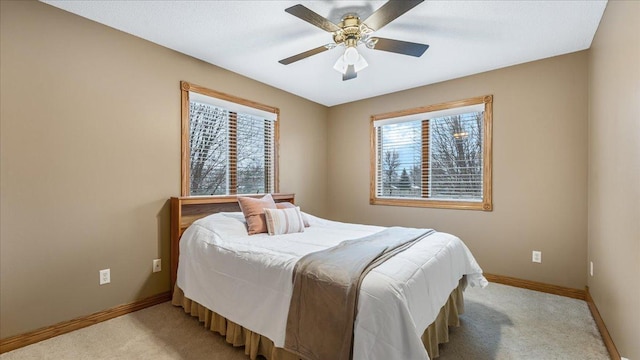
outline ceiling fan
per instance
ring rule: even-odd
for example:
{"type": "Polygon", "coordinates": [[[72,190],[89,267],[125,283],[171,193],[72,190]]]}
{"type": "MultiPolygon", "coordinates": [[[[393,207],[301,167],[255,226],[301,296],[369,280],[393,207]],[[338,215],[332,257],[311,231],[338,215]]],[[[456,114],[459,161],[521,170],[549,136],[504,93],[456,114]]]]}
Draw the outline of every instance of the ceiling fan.
{"type": "Polygon", "coordinates": [[[333,42],[281,60],[281,64],[286,65],[334,48],[340,45],[345,45],[345,50],[335,63],[334,69],[343,74],[343,81],[357,78],[357,72],[368,66],[367,62],[357,50],[358,45],[363,44],[370,49],[386,51],[410,56],[419,57],[428,49],[429,45],[370,36],[375,32],[425,0],[390,0],[363,21],[355,14],[349,14],[343,17],[341,22],[337,25],[320,15],[300,4],[285,9],[286,12],[326,31],[333,34],[333,42]]]}

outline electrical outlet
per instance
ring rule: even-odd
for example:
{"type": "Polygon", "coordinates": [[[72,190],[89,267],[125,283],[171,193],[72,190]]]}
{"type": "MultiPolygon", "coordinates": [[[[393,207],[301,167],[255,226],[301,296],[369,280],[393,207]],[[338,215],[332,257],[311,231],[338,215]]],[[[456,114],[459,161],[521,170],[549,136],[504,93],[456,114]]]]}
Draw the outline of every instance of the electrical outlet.
{"type": "Polygon", "coordinates": [[[542,261],[542,256],[541,251],[533,251],[532,254],[532,262],[539,263],[543,262],[542,261]]]}
{"type": "Polygon", "coordinates": [[[161,259],[157,259],[153,260],[153,267],[152,265],[153,272],[160,272],[161,270],[161,259]]]}
{"type": "Polygon", "coordinates": [[[593,276],[594,274],[594,266],[593,261],[590,261],[590,276],[593,276]]]}
{"type": "Polygon", "coordinates": [[[99,284],[102,285],[110,283],[110,269],[104,269],[99,271],[99,280],[100,278],[99,284]]]}

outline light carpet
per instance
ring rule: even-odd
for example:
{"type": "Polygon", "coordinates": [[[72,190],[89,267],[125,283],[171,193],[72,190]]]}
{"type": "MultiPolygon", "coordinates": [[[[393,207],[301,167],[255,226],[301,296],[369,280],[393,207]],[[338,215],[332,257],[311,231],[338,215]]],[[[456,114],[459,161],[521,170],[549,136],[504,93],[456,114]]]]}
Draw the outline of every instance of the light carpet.
{"type": "MultiPolygon", "coordinates": [[[[595,359],[609,359],[607,351],[587,305],[584,301],[492,283],[486,289],[469,288],[465,293],[465,314],[461,316],[461,326],[450,330],[450,342],[440,346],[440,359],[595,359]]],[[[58,359],[129,359],[170,360],[177,359],[246,360],[243,349],[228,345],[221,336],[205,329],[196,319],[184,313],[182,308],[174,307],[167,302],[0,355],[0,360],[58,359]]]]}

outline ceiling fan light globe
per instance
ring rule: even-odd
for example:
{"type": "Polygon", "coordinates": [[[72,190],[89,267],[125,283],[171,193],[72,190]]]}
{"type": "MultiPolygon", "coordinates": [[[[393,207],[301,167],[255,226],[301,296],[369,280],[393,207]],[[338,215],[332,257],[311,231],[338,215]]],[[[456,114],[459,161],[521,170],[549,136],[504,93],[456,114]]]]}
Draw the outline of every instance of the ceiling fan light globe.
{"type": "Polygon", "coordinates": [[[354,65],[354,68],[355,72],[358,72],[362,70],[368,66],[368,62],[361,56],[359,56],[359,58],[354,65]]]}
{"type": "Polygon", "coordinates": [[[355,47],[347,47],[347,48],[344,53],[343,57],[345,62],[350,65],[355,65],[356,63],[361,57],[355,47]]]}
{"type": "Polygon", "coordinates": [[[344,57],[342,54],[337,60],[334,65],[333,67],[334,69],[335,70],[343,74],[346,74],[348,68],[348,64],[344,61],[344,57]]]}

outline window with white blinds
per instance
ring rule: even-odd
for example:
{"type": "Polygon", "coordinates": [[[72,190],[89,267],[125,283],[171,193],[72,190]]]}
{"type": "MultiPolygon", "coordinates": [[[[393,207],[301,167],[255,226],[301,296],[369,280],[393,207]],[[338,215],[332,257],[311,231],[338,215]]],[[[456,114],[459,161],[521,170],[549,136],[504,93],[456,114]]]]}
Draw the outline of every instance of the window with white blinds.
{"type": "Polygon", "coordinates": [[[187,121],[186,127],[183,123],[183,163],[183,196],[246,194],[256,194],[277,192],[277,120],[278,110],[260,105],[261,108],[253,108],[254,103],[187,83],[188,92],[183,81],[183,121],[187,121]],[[188,113],[184,114],[184,108],[188,103],[188,113]]]}
{"type": "Polygon", "coordinates": [[[435,105],[393,113],[372,116],[372,159],[371,204],[492,210],[491,193],[491,162],[492,96],[485,96],[451,103],[435,105]]]}

